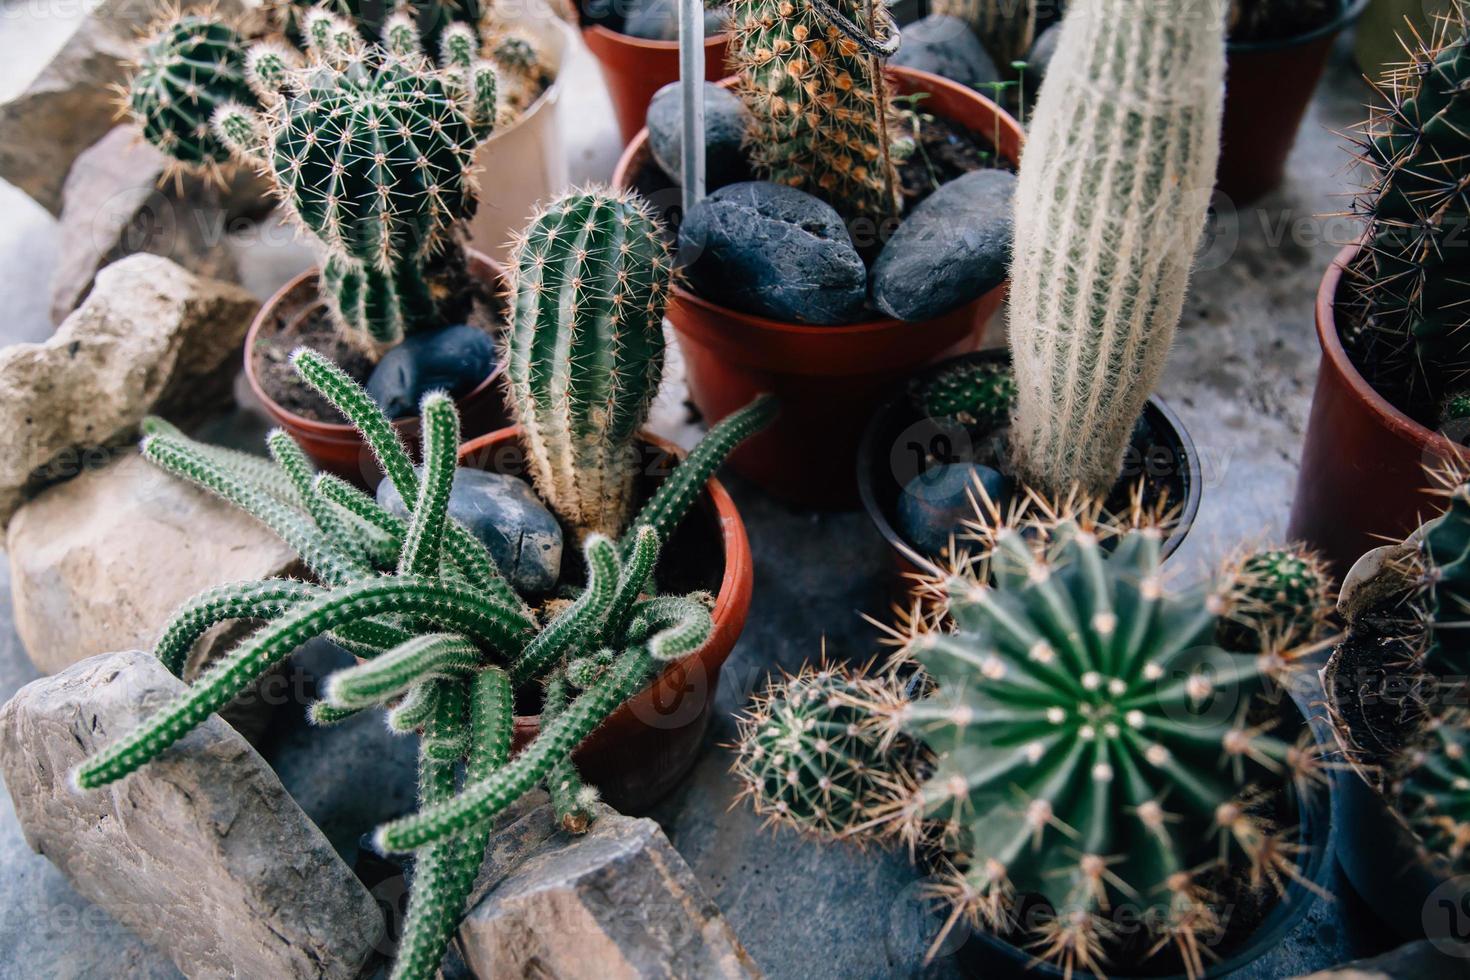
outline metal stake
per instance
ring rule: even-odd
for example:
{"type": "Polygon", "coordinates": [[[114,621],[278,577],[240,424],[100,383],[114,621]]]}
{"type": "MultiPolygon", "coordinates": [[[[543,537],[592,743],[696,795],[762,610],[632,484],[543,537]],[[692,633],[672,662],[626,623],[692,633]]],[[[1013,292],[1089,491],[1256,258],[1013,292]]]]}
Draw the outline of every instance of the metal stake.
{"type": "Polygon", "coordinates": [[[706,176],[704,107],[703,88],[705,71],[703,0],[679,0],[678,13],[680,53],[680,85],[682,116],[682,157],[681,161],[683,214],[687,214],[705,195],[706,176]]]}

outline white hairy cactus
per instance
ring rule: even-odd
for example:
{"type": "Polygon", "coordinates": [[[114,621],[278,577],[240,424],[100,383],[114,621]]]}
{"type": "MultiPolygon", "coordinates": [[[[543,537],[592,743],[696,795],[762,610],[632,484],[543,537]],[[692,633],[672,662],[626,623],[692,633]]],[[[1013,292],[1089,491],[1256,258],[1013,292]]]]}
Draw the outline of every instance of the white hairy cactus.
{"type": "Polygon", "coordinates": [[[1116,481],[1131,432],[1162,371],[1179,317],[1216,174],[1224,74],[1224,20],[1220,5],[1208,2],[1172,5],[1152,0],[1077,0],[1069,8],[1028,136],[1017,191],[1009,330],[1018,393],[1011,442],[1014,462],[1023,479],[1040,491],[1058,495],[1074,488],[1104,496],[1116,481]]]}

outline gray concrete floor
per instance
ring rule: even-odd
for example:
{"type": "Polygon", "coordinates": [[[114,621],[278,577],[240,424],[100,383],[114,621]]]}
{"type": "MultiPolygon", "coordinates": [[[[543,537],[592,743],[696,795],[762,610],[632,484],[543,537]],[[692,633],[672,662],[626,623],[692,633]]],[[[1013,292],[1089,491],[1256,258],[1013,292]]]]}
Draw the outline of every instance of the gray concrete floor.
{"type": "MultiPolygon", "coordinates": [[[[727,809],[733,790],[724,743],[733,733],[728,717],[775,668],[794,669],[827,646],[836,656],[866,657],[874,638],[857,614],[885,610],[890,586],[886,549],[861,514],[805,514],[791,511],[732,480],[755,547],[757,587],[749,625],[722,678],[717,719],[706,754],[688,781],[654,813],[771,977],[950,976],[958,971],[952,958],[922,966],[923,932],[916,921],[914,876],[903,856],[812,844],[785,833],[763,831],[747,808],[727,809]]],[[[1161,393],[1181,415],[1205,460],[1207,483],[1198,525],[1173,565],[1185,576],[1197,575],[1238,541],[1278,538],[1285,525],[1317,360],[1311,313],[1318,279],[1351,228],[1322,216],[1343,209],[1348,157],[1335,133],[1357,121],[1366,92],[1340,50],[1300,136],[1287,185],[1257,206],[1220,216],[1215,245],[1197,276],[1161,393]]],[[[0,978],[174,975],[171,966],[77,896],[43,858],[24,847],[8,797],[0,795],[0,978]]],[[[47,336],[45,283],[55,256],[54,221],[19,192],[0,184],[0,344],[47,336]]],[[[1375,951],[1383,941],[1341,886],[1342,900],[1318,904],[1292,936],[1241,976],[1282,978],[1375,951]]],[[[562,120],[576,180],[608,175],[617,149],[600,81],[584,51],[572,60],[562,120]]],[[[0,580],[0,700],[35,675],[13,631],[7,580],[0,580]]],[[[42,57],[49,33],[18,35],[9,16],[0,16],[0,61],[42,57]]],[[[671,430],[683,421],[677,376],[662,401],[660,425],[671,430]]],[[[16,72],[0,69],[0,90],[16,72]]]]}

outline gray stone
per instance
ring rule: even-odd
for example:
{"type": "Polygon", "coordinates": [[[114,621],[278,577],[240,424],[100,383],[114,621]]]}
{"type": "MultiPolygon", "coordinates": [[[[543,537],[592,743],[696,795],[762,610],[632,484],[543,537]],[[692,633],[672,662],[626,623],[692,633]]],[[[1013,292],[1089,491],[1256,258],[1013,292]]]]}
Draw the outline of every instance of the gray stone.
{"type": "Polygon", "coordinates": [[[217,185],[197,178],[162,182],[170,161],[144,140],[136,126],[126,125],[116,127],[76,159],[66,180],[60,222],[59,262],[51,283],[52,322],[60,323],[88,296],[99,269],[125,256],[140,252],[164,256],[190,271],[210,278],[238,281],[239,273],[228,240],[228,217],[217,185]]]}
{"type": "Polygon", "coordinates": [[[1006,481],[1003,475],[990,467],[975,463],[959,462],[940,465],[915,476],[907,483],[898,499],[897,516],[898,529],[908,543],[924,556],[939,556],[947,551],[951,538],[963,532],[963,523],[975,519],[976,482],[983,486],[990,499],[1005,510],[1006,481]]]}
{"type": "Polygon", "coordinates": [[[1419,940],[1373,958],[1360,960],[1298,978],[1298,980],[1461,980],[1470,974],[1470,947],[1465,947],[1455,956],[1428,940],[1419,940]]]}
{"type": "Polygon", "coordinates": [[[974,300],[1000,285],[1008,274],[1013,234],[1013,198],[1016,176],[1005,169],[975,170],[947,183],[921,202],[892,234],[872,267],[870,281],[873,304],[887,314],[900,320],[921,321],[937,317],[974,300]]]}
{"type": "Polygon", "coordinates": [[[132,438],[141,419],[152,412],[184,421],[228,407],[244,335],[257,305],[249,294],[231,284],[200,278],[166,259],[140,253],[110,265],[99,274],[90,297],[42,344],[16,344],[0,350],[0,525],[6,524],[20,502],[49,485],[77,474],[99,447],[106,450],[132,438]]]}
{"type": "Polygon", "coordinates": [[[377,906],[252,748],[224,722],[214,716],[145,768],[104,790],[78,794],[68,783],[68,774],[82,759],[136,727],[184,689],[149,653],[131,652],[98,656],[26,686],[0,710],[0,765],[28,844],[51,860],[79,892],[166,953],[190,977],[354,977],[372,952],[383,926],[377,906]]]}
{"type": "MultiPolygon", "coordinates": [[[[623,34],[644,39],[673,41],[678,39],[678,9],[676,0],[634,0],[625,16],[623,34]]],[[[704,35],[710,36],[727,30],[729,12],[722,4],[704,9],[704,35]]]]}
{"type": "MultiPolygon", "coordinates": [[[[461,467],[456,470],[449,503],[449,515],[463,524],[486,546],[502,571],[522,595],[532,595],[549,591],[556,583],[560,573],[564,538],[560,525],[526,481],[508,475],[461,467]]],[[[392,482],[384,480],[378,486],[378,503],[397,516],[407,518],[408,511],[392,482]]]]}
{"type": "Polygon", "coordinates": [[[1034,100],[1057,49],[1061,35],[1061,24],[1057,23],[1048,28],[1036,37],[1026,57],[1026,65],[1024,72],[1029,97],[1034,100]]]}
{"type": "Polygon", "coordinates": [[[891,64],[927,71],[967,86],[974,87],[999,81],[1001,77],[993,61],[967,23],[961,18],[939,14],[931,14],[902,27],[900,48],[890,60],[891,64]]]}
{"type": "MultiPolygon", "coordinates": [[[[704,115],[706,139],[706,190],[711,192],[729,184],[751,179],[751,172],[742,148],[750,116],[740,99],[728,89],[707,81],[704,85],[704,115]]],[[[675,182],[682,184],[682,101],[679,82],[672,82],[660,89],[650,102],[647,114],[650,149],[660,168],[675,182]]]]}
{"type": "Polygon", "coordinates": [[[481,980],[510,977],[607,978],[757,977],[763,975],[698,882],[654,821],[625,817],[603,806],[587,834],[575,837],[555,828],[555,817],[543,794],[537,794],[524,800],[500,821],[476,891],[476,902],[460,926],[457,943],[465,962],[481,980]]]}
{"type": "Polygon", "coordinates": [[[417,415],[422,397],[432,391],[444,391],[454,397],[465,396],[491,376],[496,362],[495,342],[485,331],[466,324],[456,324],[434,329],[414,332],[383,354],[364,387],[389,418],[396,419],[417,415]]]}
{"type": "Polygon", "coordinates": [[[851,323],[860,318],[865,304],[866,269],[839,214],[822,200],[791,187],[768,182],[744,182],[723,187],[700,202],[684,217],[679,236],[680,260],[694,289],[703,297],[739,311],[783,321],[831,325],[851,323]]]}

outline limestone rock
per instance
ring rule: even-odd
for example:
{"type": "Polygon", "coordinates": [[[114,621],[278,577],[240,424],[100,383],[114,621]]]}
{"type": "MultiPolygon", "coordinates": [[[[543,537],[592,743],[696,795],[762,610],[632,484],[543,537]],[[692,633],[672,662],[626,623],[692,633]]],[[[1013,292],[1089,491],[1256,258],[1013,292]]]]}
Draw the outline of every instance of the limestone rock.
{"type": "Polygon", "coordinates": [[[552,976],[567,980],[578,978],[755,977],[763,975],[683,860],[654,821],[623,816],[603,806],[587,835],[571,836],[557,829],[543,794],[526,798],[500,821],[476,890],[478,900],[459,928],[458,945],[466,963],[479,978],[552,976]]]}
{"type": "Polygon", "coordinates": [[[169,160],[144,140],[136,125],[119,125],[77,158],[64,184],[58,265],[52,281],[52,320],[59,324],[86,298],[100,269],[127,255],[143,252],[167,257],[188,270],[212,278],[238,281],[235,258],[228,246],[229,218],[219,188],[201,179],[163,181],[169,160]]]}
{"type": "Polygon", "coordinates": [[[7,524],[17,505],[40,489],[80,472],[98,447],[113,447],[131,439],[141,419],[152,412],[182,421],[215,411],[228,402],[243,340],[257,302],[240,287],[195,276],[166,258],[135,254],[101,270],[89,299],[43,344],[16,344],[0,350],[0,524],[7,524]]]}
{"type": "Polygon", "coordinates": [[[166,953],[190,977],[355,977],[382,934],[382,921],[375,903],[253,749],[225,723],[214,716],[146,768],[103,790],[79,794],[69,787],[68,773],[83,757],[130,731],[183,689],[149,653],[133,652],[101,655],[25,686],[0,711],[0,766],[28,844],[53,862],[80,893],[166,953]]]}

